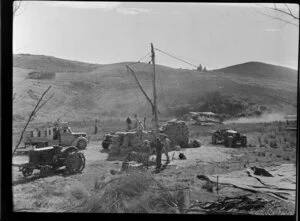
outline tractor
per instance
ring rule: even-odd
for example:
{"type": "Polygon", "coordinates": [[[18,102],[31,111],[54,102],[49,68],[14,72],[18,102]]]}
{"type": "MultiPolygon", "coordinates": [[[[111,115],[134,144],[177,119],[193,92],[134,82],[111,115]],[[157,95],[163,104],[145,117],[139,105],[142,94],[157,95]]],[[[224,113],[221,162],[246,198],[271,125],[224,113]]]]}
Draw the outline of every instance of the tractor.
{"type": "Polygon", "coordinates": [[[106,134],[105,133],[104,138],[102,142],[102,145],[103,149],[107,150],[108,148],[109,150],[109,147],[112,143],[112,139],[113,135],[112,133],[110,134],[106,134]]]}
{"type": "Polygon", "coordinates": [[[71,128],[69,127],[67,123],[61,123],[60,125],[56,124],[56,125],[51,127],[51,126],[40,128],[30,131],[27,132],[27,135],[24,142],[25,143],[25,147],[28,145],[34,146],[37,148],[45,147],[49,146],[56,145],[67,147],[70,146],[74,146],[81,150],[86,148],[89,141],[87,135],[87,133],[81,132],[72,132],[71,128]]]}
{"type": "Polygon", "coordinates": [[[35,168],[36,169],[40,170],[40,176],[44,176],[48,174],[52,171],[56,171],[62,167],[65,167],[69,174],[81,173],[85,166],[85,157],[77,148],[72,146],[66,147],[59,146],[55,144],[54,146],[44,147],[33,149],[28,152],[29,162],[24,164],[13,164],[13,166],[19,167],[19,171],[22,172],[23,176],[26,177],[31,176],[35,168]]]}
{"type": "Polygon", "coordinates": [[[239,146],[246,147],[247,143],[247,139],[246,135],[242,135],[238,132],[234,130],[230,129],[220,129],[212,133],[212,142],[213,144],[222,143],[227,147],[235,147],[239,146]]]}

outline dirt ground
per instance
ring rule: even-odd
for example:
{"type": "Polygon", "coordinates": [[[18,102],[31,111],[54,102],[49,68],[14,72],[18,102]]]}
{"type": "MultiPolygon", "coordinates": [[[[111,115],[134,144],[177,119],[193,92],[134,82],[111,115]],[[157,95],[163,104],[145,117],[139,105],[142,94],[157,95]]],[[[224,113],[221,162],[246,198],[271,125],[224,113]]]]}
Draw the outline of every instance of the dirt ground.
{"type": "MultiPolygon", "coordinates": [[[[180,186],[190,186],[190,198],[191,202],[199,201],[206,202],[214,201],[221,197],[228,196],[234,196],[251,193],[250,192],[232,187],[219,185],[219,192],[214,186],[212,192],[202,188],[204,181],[197,178],[197,175],[202,175],[221,174],[244,169],[245,164],[263,167],[278,165],[285,163],[295,164],[296,160],[295,155],[295,147],[291,147],[283,153],[271,147],[226,148],[222,145],[213,145],[206,141],[199,148],[183,149],[179,151],[172,151],[168,154],[172,159],[170,164],[159,173],[154,173],[154,168],[150,167],[147,172],[152,174],[155,178],[167,186],[171,186],[175,183],[180,186]],[[180,152],[184,153],[186,160],[180,160],[178,156],[180,152]]],[[[57,212],[64,212],[80,203],[85,197],[90,196],[96,180],[104,180],[112,177],[111,170],[120,170],[122,163],[122,158],[112,160],[108,160],[108,153],[101,148],[101,141],[92,141],[83,152],[86,158],[86,166],[82,173],[76,175],[68,176],[62,171],[43,178],[39,177],[39,171],[35,170],[33,175],[28,178],[24,178],[21,172],[19,172],[17,167],[13,167],[13,191],[14,211],[57,212]]],[[[277,199],[267,195],[257,193],[252,196],[259,196],[273,202],[262,210],[251,212],[255,214],[294,214],[295,210],[295,203],[288,203],[277,199]]],[[[15,164],[25,163],[29,159],[25,156],[15,156],[13,160],[15,164]]],[[[163,162],[165,161],[165,155],[162,156],[163,162]]],[[[152,155],[150,159],[156,157],[152,155]]]]}

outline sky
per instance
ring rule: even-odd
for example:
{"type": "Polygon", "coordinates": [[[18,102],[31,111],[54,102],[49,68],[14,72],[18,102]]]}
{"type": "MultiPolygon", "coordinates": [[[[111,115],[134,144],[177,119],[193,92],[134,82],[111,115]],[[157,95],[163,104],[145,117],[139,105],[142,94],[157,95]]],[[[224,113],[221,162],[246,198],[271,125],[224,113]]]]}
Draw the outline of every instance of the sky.
{"type": "MultiPolygon", "coordinates": [[[[269,10],[255,4],[245,3],[202,3],[124,2],[66,2],[24,1],[14,17],[13,26],[13,54],[23,53],[55,56],[61,58],[92,63],[105,64],[129,61],[137,61],[150,51],[150,43],[154,43],[154,47],[183,59],[197,66],[201,64],[209,69],[216,69],[251,61],[256,61],[290,67],[296,69],[298,68],[298,49],[299,27],[284,23],[279,20],[273,19],[263,14],[273,15],[269,10]]],[[[194,67],[156,51],[156,63],[172,67],[194,69],[194,67]]],[[[299,10],[298,5],[290,5],[293,10],[299,10]]],[[[146,57],[143,61],[147,61],[151,58],[146,57]]]]}

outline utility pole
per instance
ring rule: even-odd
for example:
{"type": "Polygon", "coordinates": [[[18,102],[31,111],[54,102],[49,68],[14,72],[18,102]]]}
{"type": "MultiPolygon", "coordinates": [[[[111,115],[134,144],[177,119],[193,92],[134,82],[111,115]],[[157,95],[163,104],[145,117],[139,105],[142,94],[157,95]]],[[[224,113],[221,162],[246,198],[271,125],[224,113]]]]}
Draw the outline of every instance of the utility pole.
{"type": "Polygon", "coordinates": [[[154,98],[153,103],[153,111],[155,126],[156,134],[158,131],[158,124],[157,107],[157,102],[156,85],[156,79],[155,62],[155,54],[153,45],[151,42],[151,56],[153,67],[153,100],[154,98]]]}

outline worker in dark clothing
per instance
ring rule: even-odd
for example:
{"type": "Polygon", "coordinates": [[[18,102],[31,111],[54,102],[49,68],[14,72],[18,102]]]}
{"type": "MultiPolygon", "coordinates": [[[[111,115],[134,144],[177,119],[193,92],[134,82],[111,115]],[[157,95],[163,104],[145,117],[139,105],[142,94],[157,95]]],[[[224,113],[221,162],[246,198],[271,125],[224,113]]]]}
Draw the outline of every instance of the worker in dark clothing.
{"type": "Polygon", "coordinates": [[[126,121],[127,125],[127,131],[131,130],[131,124],[132,122],[129,116],[126,121]]]}
{"type": "Polygon", "coordinates": [[[161,161],[162,153],[163,145],[160,139],[158,138],[156,138],[155,146],[156,152],[156,169],[158,172],[161,168],[161,161]]]}
{"type": "Polygon", "coordinates": [[[146,117],[144,117],[144,130],[146,130],[146,117]]]}

